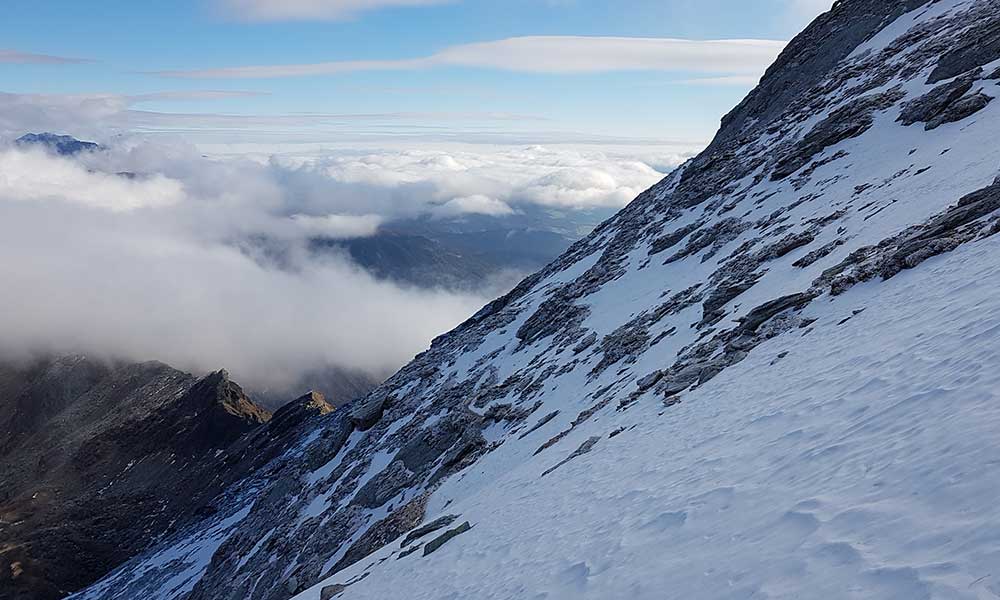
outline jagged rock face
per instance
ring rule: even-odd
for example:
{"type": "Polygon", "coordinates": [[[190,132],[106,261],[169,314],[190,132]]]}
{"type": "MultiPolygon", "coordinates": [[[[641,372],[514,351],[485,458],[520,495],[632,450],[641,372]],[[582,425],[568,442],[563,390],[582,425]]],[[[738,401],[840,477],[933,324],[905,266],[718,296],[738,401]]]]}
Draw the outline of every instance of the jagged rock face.
{"type": "MultiPolygon", "coordinates": [[[[980,576],[975,542],[963,550],[909,544],[912,533],[878,507],[917,502],[902,475],[865,487],[855,482],[874,469],[910,469],[903,474],[932,477],[935,491],[948,488],[947,457],[921,435],[937,426],[920,420],[933,411],[886,412],[911,424],[910,437],[881,444],[881,408],[852,404],[858,397],[872,403],[909,389],[899,380],[858,382],[821,368],[854,349],[839,333],[849,329],[862,339],[883,318],[880,340],[913,339],[914,302],[943,296],[926,273],[946,260],[967,269],[997,244],[1000,107],[984,98],[994,94],[997,55],[968,43],[970,34],[989,37],[1000,22],[997,0],[843,0],[792,42],[751,95],[726,118],[713,144],[541,271],[449,333],[350,410],[331,416],[273,465],[228,490],[226,511],[184,531],[79,596],[90,599],[145,597],[200,599],[368,598],[657,597],[674,588],[678,597],[838,597],[845,589],[860,590],[858,597],[928,597],[926,579],[959,598],[980,576]],[[407,535],[445,520],[470,525],[428,551],[430,536],[407,535]],[[969,577],[953,580],[919,566],[946,563],[969,577]],[[746,519],[725,519],[733,504],[745,509],[746,519]],[[935,467],[908,466],[907,456],[921,456],[935,467]],[[800,576],[818,572],[843,574],[838,580],[800,576]],[[793,472],[787,457],[799,458],[810,466],[793,472]],[[837,341],[838,353],[823,352],[826,339],[837,341]],[[840,453],[857,444],[846,468],[840,453]],[[812,394],[807,381],[826,391],[812,394]]],[[[933,516],[949,539],[961,538],[962,509],[929,500],[914,512],[933,516]]],[[[907,365],[928,358],[908,345],[892,358],[907,365]]],[[[989,440],[993,419],[961,420],[989,440]]],[[[976,498],[1000,492],[988,478],[978,480],[976,498]]],[[[968,451],[989,464],[989,443],[968,451]]],[[[956,387],[977,385],[973,376],[953,381],[956,387]]],[[[861,371],[845,357],[838,368],[861,371]]]]}
{"type": "Polygon", "coordinates": [[[158,363],[116,364],[74,356],[0,367],[0,404],[3,421],[0,451],[0,598],[59,598],[92,582],[177,526],[219,510],[212,502],[220,491],[284,452],[309,421],[332,410],[320,396],[311,394],[280,410],[274,427],[266,426],[272,415],[254,404],[223,370],[200,379],[158,363]]]}

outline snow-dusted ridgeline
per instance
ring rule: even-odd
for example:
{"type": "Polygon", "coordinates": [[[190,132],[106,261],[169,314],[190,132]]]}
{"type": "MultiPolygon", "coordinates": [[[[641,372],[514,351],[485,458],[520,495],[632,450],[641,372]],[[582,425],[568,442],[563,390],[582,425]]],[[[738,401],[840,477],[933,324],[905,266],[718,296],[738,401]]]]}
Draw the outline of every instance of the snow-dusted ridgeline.
{"type": "Polygon", "coordinates": [[[1000,144],[1000,4],[997,0],[844,0],[792,42],[753,94],[728,116],[711,146],[542,271],[447,335],[356,406],[330,415],[287,455],[221,499],[219,516],[123,567],[77,598],[280,599],[297,598],[987,598],[1000,595],[1000,555],[996,550],[1000,464],[996,368],[1000,348],[999,255],[1000,144]]]}

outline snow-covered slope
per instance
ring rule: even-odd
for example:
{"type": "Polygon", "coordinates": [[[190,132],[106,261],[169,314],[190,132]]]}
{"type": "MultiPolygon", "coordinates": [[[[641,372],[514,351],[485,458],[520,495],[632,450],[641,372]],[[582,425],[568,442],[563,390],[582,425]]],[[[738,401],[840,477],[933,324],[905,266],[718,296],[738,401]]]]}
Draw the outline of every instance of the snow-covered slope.
{"type": "Polygon", "coordinates": [[[713,145],[540,272],[445,336],[360,403],[326,419],[281,460],[229,491],[219,515],[120,569],[78,598],[278,599],[355,598],[987,598],[999,595],[1000,459],[996,361],[1000,355],[999,238],[1000,101],[1000,0],[843,0],[794,40],[751,95],[725,119],[713,145]]]}

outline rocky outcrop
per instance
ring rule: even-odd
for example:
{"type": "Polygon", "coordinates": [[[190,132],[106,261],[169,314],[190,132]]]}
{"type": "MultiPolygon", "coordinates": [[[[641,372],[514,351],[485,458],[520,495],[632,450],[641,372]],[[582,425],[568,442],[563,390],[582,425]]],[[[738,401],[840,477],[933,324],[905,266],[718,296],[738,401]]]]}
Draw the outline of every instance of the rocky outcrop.
{"type": "Polygon", "coordinates": [[[977,92],[958,99],[947,107],[938,115],[929,121],[926,126],[926,130],[931,130],[948,123],[953,123],[961,121],[977,113],[986,107],[995,97],[980,92],[977,92]]]}
{"type": "Polygon", "coordinates": [[[875,111],[883,111],[894,105],[904,95],[899,89],[879,94],[874,94],[854,100],[835,110],[828,116],[814,126],[812,130],[796,143],[786,156],[779,160],[771,174],[771,179],[777,181],[789,176],[808,164],[815,156],[827,148],[843,141],[860,136],[873,125],[875,111]]]}
{"type": "Polygon", "coordinates": [[[905,270],[914,268],[929,258],[954,250],[961,245],[985,236],[995,235],[999,230],[995,214],[1000,208],[1000,184],[995,183],[960,198],[957,203],[922,223],[881,241],[876,245],[859,248],[836,265],[826,270],[813,282],[812,288],[815,295],[826,290],[837,296],[856,284],[878,277],[888,279],[905,270]]]}
{"type": "Polygon", "coordinates": [[[906,103],[898,119],[904,125],[908,126],[918,122],[924,122],[926,131],[933,130],[942,125],[962,121],[983,109],[994,99],[980,90],[971,92],[978,79],[982,77],[982,69],[978,68],[949,82],[941,84],[922,96],[906,103]]]}
{"type": "Polygon", "coordinates": [[[927,82],[933,84],[985,65],[1000,58],[1000,26],[993,20],[987,18],[975,23],[971,23],[969,27],[958,34],[952,42],[952,47],[939,59],[927,82]]]}
{"type": "Polygon", "coordinates": [[[464,522],[459,526],[449,530],[427,543],[424,547],[424,557],[434,552],[450,540],[457,536],[467,532],[472,528],[469,522],[464,522]]]}
{"type": "Polygon", "coordinates": [[[903,125],[908,126],[918,122],[929,123],[955,102],[966,94],[972,87],[977,77],[981,74],[981,69],[947,83],[941,84],[922,96],[905,103],[898,119],[903,125]]]}

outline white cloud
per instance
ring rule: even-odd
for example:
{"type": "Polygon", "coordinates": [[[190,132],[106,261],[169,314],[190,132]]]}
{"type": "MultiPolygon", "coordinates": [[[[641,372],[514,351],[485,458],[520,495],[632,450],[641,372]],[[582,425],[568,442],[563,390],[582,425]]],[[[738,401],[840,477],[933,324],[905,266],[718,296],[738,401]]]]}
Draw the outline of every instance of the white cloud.
{"type": "Polygon", "coordinates": [[[348,215],[332,214],[316,216],[301,214],[295,214],[290,217],[294,223],[309,235],[321,236],[336,239],[347,239],[363,237],[369,237],[375,234],[383,220],[380,215],[348,215]]]}
{"type": "Polygon", "coordinates": [[[332,365],[385,375],[424,348],[432,337],[451,328],[485,303],[489,296],[407,288],[374,279],[338,254],[315,257],[289,233],[297,229],[302,239],[319,229],[347,234],[364,234],[378,219],[368,216],[289,217],[293,203],[268,167],[250,163],[206,161],[179,148],[137,147],[94,154],[86,168],[67,158],[10,148],[0,154],[0,279],[11,293],[0,295],[0,355],[7,357],[34,352],[83,352],[138,360],[159,359],[196,372],[227,366],[240,381],[255,387],[278,387],[295,382],[302,373],[332,365]],[[268,250],[243,243],[262,233],[287,240],[281,269],[260,257],[268,250]],[[142,167],[162,169],[167,174],[133,180],[101,171],[142,167]],[[47,186],[33,191],[33,183],[47,186]]]}
{"type": "Polygon", "coordinates": [[[765,40],[697,40],[656,38],[549,36],[534,36],[455,46],[435,55],[434,60],[447,65],[486,67],[515,71],[554,73],[585,73],[627,70],[695,71],[735,73],[759,73],[770,64],[784,46],[785,42],[765,40]]]}
{"type": "MultiPolygon", "coordinates": [[[[507,215],[535,204],[553,209],[620,207],[686,157],[653,145],[627,148],[453,145],[440,147],[324,150],[275,158],[205,157],[201,149],[162,137],[145,139],[126,134],[98,137],[108,149],[68,159],[16,148],[0,152],[0,280],[17,294],[0,295],[0,355],[29,351],[82,351],[138,359],[161,359],[191,371],[229,367],[238,379],[252,386],[282,387],[303,373],[330,365],[384,375],[424,348],[432,337],[454,326],[495,295],[497,288],[471,293],[411,289],[373,279],[340,254],[318,257],[307,250],[308,238],[319,233],[338,239],[370,235],[384,222],[421,215],[448,218],[469,214],[507,215]]],[[[112,97],[27,97],[1,96],[0,133],[23,132],[26,121],[36,129],[78,133],[80,123],[97,129],[118,122],[126,132],[135,116],[124,99],[112,97]]]]}
{"type": "Polygon", "coordinates": [[[620,208],[637,196],[640,192],[649,187],[664,176],[644,163],[625,162],[604,167],[596,165],[590,166],[579,165],[571,168],[561,168],[527,182],[521,192],[527,198],[540,204],[577,209],[591,207],[620,208]]]}
{"type": "MultiPolygon", "coordinates": [[[[696,144],[667,151],[674,144],[616,147],[586,139],[579,145],[525,145],[435,144],[419,133],[420,144],[394,149],[391,141],[382,141],[377,149],[363,150],[319,144],[320,151],[310,156],[297,149],[272,161],[266,144],[260,158],[264,165],[242,160],[213,161],[215,170],[232,169],[248,180],[262,179],[275,198],[284,193],[295,198],[296,209],[274,200],[289,215],[298,213],[321,217],[326,215],[400,217],[422,214],[452,215],[460,213],[507,214],[522,203],[564,208],[616,208],[622,206],[699,148],[696,144]]],[[[197,131],[199,127],[215,128],[229,140],[239,131],[299,128],[316,134],[324,122],[317,114],[300,121],[298,116],[173,115],[130,110],[131,99],[117,96],[67,96],[0,94],[0,137],[11,139],[29,131],[53,131],[111,143],[119,155],[129,148],[116,164],[93,164],[94,170],[112,172],[163,173],[190,186],[188,175],[202,166],[181,168],[185,160],[167,161],[172,157],[197,156],[202,152],[185,144],[168,143],[162,135],[156,144],[135,143],[129,132],[138,129],[197,131]]],[[[238,156],[249,151],[230,142],[222,147],[234,149],[238,156]]],[[[364,230],[370,225],[352,222],[348,229],[364,230]]],[[[341,129],[337,137],[347,138],[351,129],[341,129]]],[[[115,185],[138,185],[133,182],[111,181],[115,185]]],[[[101,161],[103,153],[85,160],[101,161]]],[[[40,181],[35,195],[47,187],[40,181]]]]}
{"type": "Polygon", "coordinates": [[[467,214],[476,214],[492,216],[501,216],[513,214],[513,210],[509,205],[502,201],[482,195],[476,195],[454,198],[432,209],[433,214],[446,217],[467,214]]]}
{"type": "Polygon", "coordinates": [[[198,79],[248,79],[330,75],[360,71],[411,70],[439,67],[471,67],[523,72],[564,74],[638,70],[663,71],[680,71],[748,75],[759,75],[770,65],[784,46],[786,42],[769,40],[697,40],[652,38],[554,36],[531,36],[454,46],[427,57],[393,60],[340,61],[306,64],[249,66],[187,71],[181,70],[157,72],[162,76],[198,79]]]}
{"type": "Polygon", "coordinates": [[[131,103],[170,101],[190,101],[213,100],[267,96],[267,92],[236,90],[185,90],[183,91],[167,91],[127,96],[127,100],[131,103]]]}
{"type": "Polygon", "coordinates": [[[86,59],[72,58],[40,54],[21,52],[11,49],[0,49],[0,64],[4,63],[11,64],[76,64],[92,62],[86,59]]]}
{"type": "Polygon", "coordinates": [[[228,15],[238,20],[255,21],[333,20],[350,19],[364,12],[393,7],[416,7],[447,3],[453,0],[216,0],[217,5],[228,15]]]}
{"type": "Polygon", "coordinates": [[[80,164],[69,160],[54,160],[40,150],[23,151],[8,149],[0,151],[0,197],[17,202],[42,202],[55,200],[110,210],[116,212],[123,212],[144,208],[156,208],[178,203],[184,197],[181,183],[158,174],[139,178],[89,171],[80,164]]]}
{"type": "Polygon", "coordinates": [[[0,136],[16,136],[29,131],[74,131],[81,135],[89,136],[99,131],[107,131],[108,126],[121,122],[121,118],[128,106],[128,101],[124,97],[115,95],[60,95],[38,94],[13,94],[0,92],[0,136]]]}
{"type": "Polygon", "coordinates": [[[619,208],[666,175],[651,164],[665,170],[676,166],[688,157],[688,153],[662,154],[636,161],[634,147],[614,152],[588,148],[530,146],[507,148],[383,151],[366,153],[342,152],[313,159],[292,161],[288,166],[300,174],[309,173],[318,174],[343,184],[362,186],[370,192],[358,195],[366,202],[378,204],[380,197],[386,200],[382,211],[401,210],[398,193],[408,199],[407,209],[416,212],[426,211],[438,215],[455,213],[508,214],[520,205],[532,204],[564,209],[619,208]]]}

